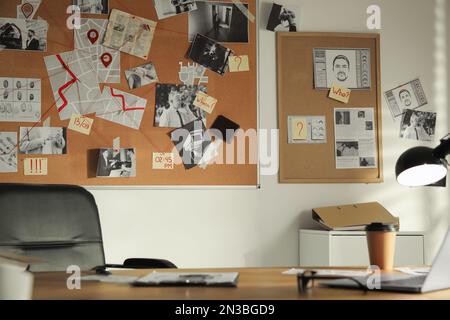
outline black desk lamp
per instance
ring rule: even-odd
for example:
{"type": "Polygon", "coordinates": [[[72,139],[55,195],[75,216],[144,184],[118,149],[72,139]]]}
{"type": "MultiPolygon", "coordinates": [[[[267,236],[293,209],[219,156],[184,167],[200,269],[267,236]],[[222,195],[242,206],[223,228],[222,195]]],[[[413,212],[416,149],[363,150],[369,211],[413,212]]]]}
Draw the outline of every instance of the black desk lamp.
{"type": "Polygon", "coordinates": [[[396,174],[397,180],[401,185],[410,186],[422,186],[431,185],[445,178],[447,174],[449,165],[445,158],[450,152],[450,133],[440,140],[440,145],[434,149],[426,147],[417,147],[409,149],[400,156],[396,164],[396,174]]]}

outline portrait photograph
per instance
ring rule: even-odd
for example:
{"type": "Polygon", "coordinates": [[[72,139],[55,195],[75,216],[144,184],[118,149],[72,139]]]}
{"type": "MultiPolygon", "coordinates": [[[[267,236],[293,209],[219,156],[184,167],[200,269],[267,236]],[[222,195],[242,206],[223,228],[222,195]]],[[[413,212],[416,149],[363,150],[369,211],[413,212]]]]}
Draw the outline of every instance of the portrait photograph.
{"type": "Polygon", "coordinates": [[[170,84],[156,84],[156,91],[155,104],[156,106],[154,123],[156,127],[162,127],[177,128],[182,127],[195,120],[201,120],[206,126],[206,112],[203,110],[195,106],[194,103],[197,91],[207,92],[206,87],[202,86],[193,86],[170,84]]]}
{"type": "MultiPolygon", "coordinates": [[[[192,42],[197,34],[201,34],[218,42],[228,42],[247,43],[249,38],[248,31],[248,19],[237,6],[232,3],[224,2],[199,2],[197,4],[197,10],[193,11],[189,13],[189,41],[192,42]]],[[[242,5],[248,7],[247,3],[242,5]]]]}
{"type": "Polygon", "coordinates": [[[225,74],[228,64],[228,59],[232,52],[231,50],[221,45],[214,40],[204,36],[198,33],[191,45],[191,48],[189,54],[189,58],[193,61],[221,75],[225,74]]]}
{"type": "Polygon", "coordinates": [[[436,121],[437,114],[434,112],[430,112],[418,111],[410,109],[406,109],[403,115],[401,123],[400,136],[402,138],[420,141],[433,141],[435,133],[436,121]]]}

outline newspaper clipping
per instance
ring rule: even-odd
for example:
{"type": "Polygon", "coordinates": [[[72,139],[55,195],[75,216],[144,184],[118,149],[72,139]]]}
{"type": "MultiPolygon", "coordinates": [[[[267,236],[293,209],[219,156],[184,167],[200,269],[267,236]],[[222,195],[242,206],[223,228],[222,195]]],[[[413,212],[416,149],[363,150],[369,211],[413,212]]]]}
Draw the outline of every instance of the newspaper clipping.
{"type": "Polygon", "coordinates": [[[337,49],[313,48],[315,89],[330,89],[334,83],[349,89],[371,89],[371,74],[370,49],[337,49]]]}
{"type": "Polygon", "coordinates": [[[143,59],[147,59],[152,42],[157,23],[153,21],[139,17],[114,9],[111,12],[107,29],[103,43],[104,46],[118,50],[139,57],[143,59]]]}
{"type": "Polygon", "coordinates": [[[375,134],[375,121],[373,108],[363,108],[345,109],[335,108],[335,143],[336,169],[343,169],[377,168],[377,152],[375,134]]]}

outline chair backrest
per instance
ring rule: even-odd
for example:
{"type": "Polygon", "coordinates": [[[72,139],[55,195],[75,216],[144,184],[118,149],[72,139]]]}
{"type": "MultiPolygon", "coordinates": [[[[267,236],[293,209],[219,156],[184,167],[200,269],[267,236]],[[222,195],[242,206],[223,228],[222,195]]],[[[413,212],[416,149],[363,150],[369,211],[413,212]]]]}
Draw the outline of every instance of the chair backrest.
{"type": "Polygon", "coordinates": [[[35,257],[43,261],[39,263],[33,263],[30,267],[30,271],[66,271],[69,265],[77,265],[82,270],[88,270],[96,266],[105,264],[102,236],[97,206],[94,198],[91,193],[79,186],[61,185],[11,184],[0,184],[0,250],[8,250],[20,255],[35,257]]]}

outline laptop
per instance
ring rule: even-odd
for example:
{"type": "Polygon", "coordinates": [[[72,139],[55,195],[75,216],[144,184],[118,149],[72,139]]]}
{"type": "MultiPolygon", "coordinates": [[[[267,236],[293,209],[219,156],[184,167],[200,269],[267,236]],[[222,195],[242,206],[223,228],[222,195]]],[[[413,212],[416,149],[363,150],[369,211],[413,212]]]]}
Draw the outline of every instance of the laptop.
{"type": "Polygon", "coordinates": [[[184,273],[174,272],[156,272],[154,271],[145,276],[139,278],[132,283],[135,286],[202,286],[225,287],[236,287],[238,281],[239,273],[235,272],[225,272],[219,273],[215,272],[201,273],[190,273],[182,272],[184,273]]]}
{"type": "MultiPolygon", "coordinates": [[[[426,275],[418,275],[416,276],[403,274],[381,275],[380,278],[380,291],[408,292],[413,293],[423,293],[450,288],[450,228],[449,228],[438,253],[435,258],[428,274],[426,275]]],[[[338,279],[340,280],[321,281],[321,284],[329,287],[350,288],[359,288],[355,282],[347,279],[338,279]]],[[[363,283],[367,283],[367,277],[353,277],[363,283]]]]}

